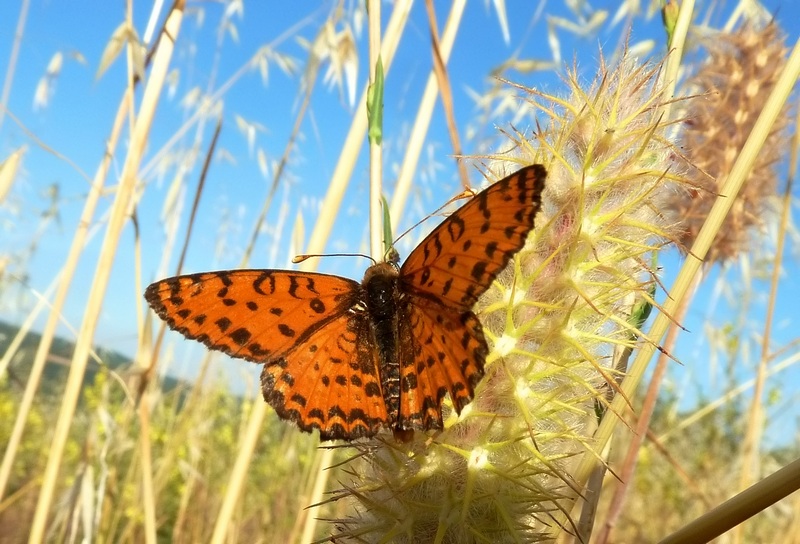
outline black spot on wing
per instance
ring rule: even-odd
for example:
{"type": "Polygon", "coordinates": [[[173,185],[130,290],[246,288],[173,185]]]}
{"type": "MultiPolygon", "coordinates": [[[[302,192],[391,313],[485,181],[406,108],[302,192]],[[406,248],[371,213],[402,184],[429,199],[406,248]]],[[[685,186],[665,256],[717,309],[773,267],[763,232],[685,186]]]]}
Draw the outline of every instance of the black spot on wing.
{"type": "Polygon", "coordinates": [[[240,346],[244,346],[250,339],[252,335],[250,331],[245,328],[239,328],[232,332],[229,336],[234,342],[240,346]]]}

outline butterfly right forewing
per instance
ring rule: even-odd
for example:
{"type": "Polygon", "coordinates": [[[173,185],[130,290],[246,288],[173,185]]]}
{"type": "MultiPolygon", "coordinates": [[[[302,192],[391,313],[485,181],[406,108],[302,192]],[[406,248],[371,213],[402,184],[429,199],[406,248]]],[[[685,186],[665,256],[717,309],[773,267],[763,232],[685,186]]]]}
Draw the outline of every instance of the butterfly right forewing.
{"type": "Polygon", "coordinates": [[[457,413],[472,399],[475,386],[483,375],[488,348],[481,325],[472,308],[516,252],[524,245],[540,206],[546,171],[541,165],[531,165],[499,181],[474,197],[433,230],[409,256],[400,269],[401,289],[404,295],[407,332],[401,332],[401,336],[410,337],[400,375],[402,401],[398,421],[401,428],[441,428],[441,402],[445,394],[449,394],[457,413]]]}
{"type": "Polygon", "coordinates": [[[411,253],[400,268],[405,291],[415,296],[434,299],[449,307],[469,311],[516,252],[522,248],[534,224],[534,218],[540,207],[546,172],[543,166],[538,164],[526,167],[495,183],[479,193],[437,226],[411,253]]]}

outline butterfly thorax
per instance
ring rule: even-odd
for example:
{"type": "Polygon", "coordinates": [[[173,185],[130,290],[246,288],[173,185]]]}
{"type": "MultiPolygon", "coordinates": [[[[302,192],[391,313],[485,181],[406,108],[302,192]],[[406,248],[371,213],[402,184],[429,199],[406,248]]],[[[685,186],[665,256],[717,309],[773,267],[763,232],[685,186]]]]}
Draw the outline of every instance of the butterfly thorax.
{"type": "Polygon", "coordinates": [[[396,264],[389,262],[382,262],[368,268],[362,281],[373,340],[378,349],[380,364],[379,370],[382,390],[390,425],[393,427],[396,421],[399,407],[399,391],[400,373],[398,356],[399,328],[398,320],[402,312],[402,294],[399,288],[400,277],[396,264]]]}

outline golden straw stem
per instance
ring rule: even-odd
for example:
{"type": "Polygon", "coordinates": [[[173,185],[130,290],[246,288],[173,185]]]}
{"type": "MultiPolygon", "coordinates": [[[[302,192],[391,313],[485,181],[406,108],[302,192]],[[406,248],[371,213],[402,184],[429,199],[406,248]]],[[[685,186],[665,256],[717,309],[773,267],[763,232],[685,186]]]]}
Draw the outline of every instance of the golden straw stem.
{"type": "Polygon", "coordinates": [[[92,291],[87,302],[85,316],[77,338],[63,399],[53,438],[28,541],[35,544],[43,541],[45,528],[68,435],[80,392],[90,349],[109,279],[120,235],[128,216],[131,200],[137,181],[137,172],[174,49],[174,41],[179,32],[183,13],[183,0],[178,0],[170,13],[154,59],[149,80],[144,92],[139,116],[133,128],[129,152],[127,156],[95,273],[92,291]]]}

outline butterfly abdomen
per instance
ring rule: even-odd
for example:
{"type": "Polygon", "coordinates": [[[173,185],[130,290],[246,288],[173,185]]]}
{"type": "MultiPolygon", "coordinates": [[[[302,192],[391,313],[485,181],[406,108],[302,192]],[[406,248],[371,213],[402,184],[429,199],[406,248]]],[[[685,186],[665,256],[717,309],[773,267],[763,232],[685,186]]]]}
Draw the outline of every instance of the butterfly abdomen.
{"type": "Polygon", "coordinates": [[[400,376],[398,354],[399,283],[399,272],[393,264],[384,262],[372,266],[366,271],[362,285],[364,289],[372,334],[379,353],[381,386],[388,416],[388,425],[393,426],[396,421],[399,408],[399,386],[400,376]]]}

